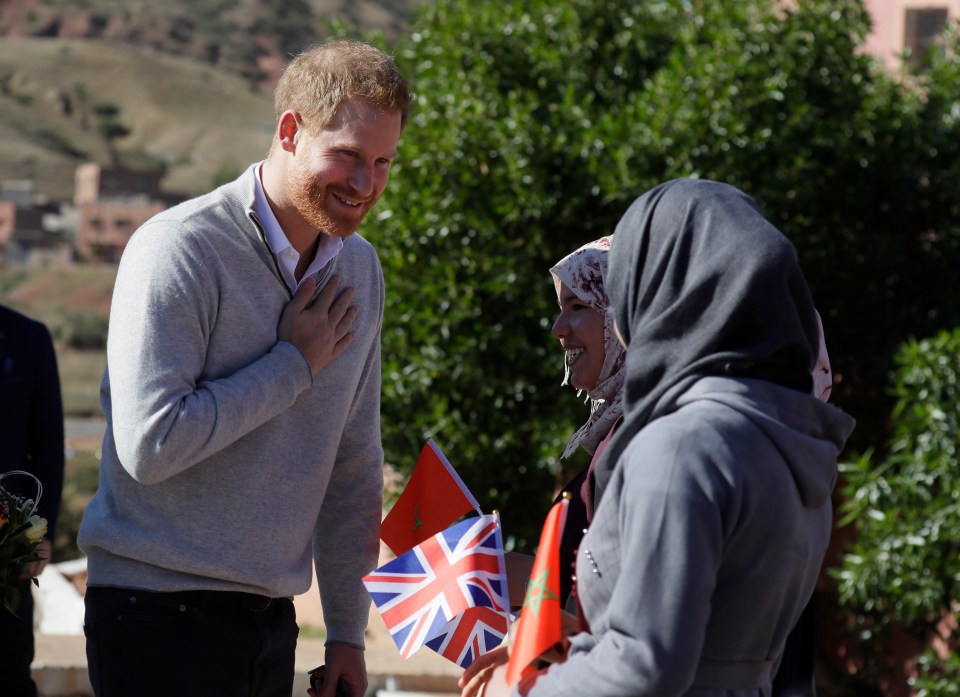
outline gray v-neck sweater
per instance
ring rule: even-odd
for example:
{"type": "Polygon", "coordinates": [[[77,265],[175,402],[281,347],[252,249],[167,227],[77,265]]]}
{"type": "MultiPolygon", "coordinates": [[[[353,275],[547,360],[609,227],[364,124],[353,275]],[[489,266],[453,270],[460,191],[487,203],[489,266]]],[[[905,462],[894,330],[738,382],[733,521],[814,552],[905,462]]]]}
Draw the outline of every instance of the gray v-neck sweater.
{"type": "Polygon", "coordinates": [[[276,325],[290,296],[254,214],[254,167],[236,181],[156,215],[134,234],[122,257],[112,301],[106,368],[100,392],[107,422],[97,494],[86,509],[78,540],[88,558],[89,584],[166,591],[201,589],[246,591],[280,598],[306,592],[311,584],[311,557],[315,558],[328,639],[362,646],[370,602],[360,577],[376,567],[382,500],[382,452],[380,432],[380,335],[384,297],[382,270],[373,247],[357,234],[348,237],[339,255],[321,272],[321,283],[339,274],[342,288],[355,287],[355,338],[347,351],[312,378],[307,361],[292,343],[277,341],[276,325]]]}

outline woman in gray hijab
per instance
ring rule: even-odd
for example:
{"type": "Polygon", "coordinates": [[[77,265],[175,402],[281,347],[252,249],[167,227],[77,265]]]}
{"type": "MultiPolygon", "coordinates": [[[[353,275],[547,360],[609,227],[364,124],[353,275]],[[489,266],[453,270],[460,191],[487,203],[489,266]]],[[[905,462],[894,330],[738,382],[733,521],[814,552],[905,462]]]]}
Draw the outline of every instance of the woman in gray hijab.
{"type": "Polygon", "coordinates": [[[752,200],[732,186],[687,178],[664,183],[637,199],[621,220],[613,237],[608,288],[617,327],[627,345],[623,422],[595,467],[597,511],[577,553],[577,593],[587,630],[572,636],[566,660],[525,678],[513,692],[531,697],[591,694],[596,697],[695,695],[705,697],[769,697],[787,637],[814,590],[832,528],[831,500],[837,458],[854,424],[853,419],[810,394],[819,338],[816,313],[792,244],[761,215],[752,200]]]}

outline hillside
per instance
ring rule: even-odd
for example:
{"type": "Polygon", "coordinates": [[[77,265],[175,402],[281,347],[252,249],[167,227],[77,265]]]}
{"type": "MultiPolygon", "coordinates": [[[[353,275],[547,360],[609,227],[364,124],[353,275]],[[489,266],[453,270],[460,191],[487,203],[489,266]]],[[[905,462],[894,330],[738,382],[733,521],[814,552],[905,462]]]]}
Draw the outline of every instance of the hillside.
{"type": "Polygon", "coordinates": [[[0,304],[6,305],[46,323],[54,332],[61,324],[65,316],[81,312],[103,318],[108,317],[117,267],[113,265],[80,265],[67,267],[43,267],[31,269],[0,267],[0,304]]]}
{"type": "Polygon", "coordinates": [[[108,141],[103,137],[101,125],[110,117],[130,132],[112,142],[115,150],[129,163],[166,167],[165,189],[194,193],[208,189],[214,173],[224,168],[235,170],[266,153],[272,129],[272,104],[269,94],[250,87],[244,79],[195,60],[162,55],[150,55],[127,46],[80,40],[6,39],[0,42],[0,163],[0,179],[33,179],[39,192],[61,201],[72,197],[74,168],[83,161],[109,162],[111,155],[108,141]],[[103,116],[113,108],[115,116],[103,116]]]}
{"type": "Polygon", "coordinates": [[[288,54],[322,38],[326,20],[341,19],[361,30],[379,30],[390,36],[400,30],[417,0],[288,0],[280,4],[259,0],[167,0],[163,3],[129,0],[0,0],[0,165],[0,180],[33,180],[38,194],[55,201],[72,199],[74,170],[81,162],[118,160],[128,165],[167,171],[162,184],[167,190],[193,196],[236,174],[247,164],[263,156],[269,144],[273,117],[270,89],[288,54]]]}
{"type": "Polygon", "coordinates": [[[105,362],[105,354],[102,348],[78,350],[67,345],[68,338],[82,332],[86,336],[97,335],[100,343],[104,340],[117,267],[106,265],[83,265],[67,267],[49,267],[29,269],[0,266],[0,303],[13,308],[45,323],[55,338],[58,364],[65,414],[69,417],[99,417],[101,413],[99,403],[99,385],[105,362]]]}
{"type": "Polygon", "coordinates": [[[0,0],[0,36],[14,38],[84,39],[111,41],[174,55],[191,57],[244,76],[254,83],[270,88],[286,57],[323,36],[333,21],[344,23],[360,32],[379,31],[389,38],[404,30],[411,10],[420,0],[217,0],[165,0],[159,3],[146,0],[0,0]]]}

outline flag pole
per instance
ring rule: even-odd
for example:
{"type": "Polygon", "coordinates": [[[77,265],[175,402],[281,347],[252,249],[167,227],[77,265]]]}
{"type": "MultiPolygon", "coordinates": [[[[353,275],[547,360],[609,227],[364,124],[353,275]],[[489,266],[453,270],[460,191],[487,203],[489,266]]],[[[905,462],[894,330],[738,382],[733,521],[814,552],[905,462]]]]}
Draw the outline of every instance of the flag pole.
{"type": "MultiPolygon", "coordinates": [[[[506,561],[503,557],[501,567],[501,581],[504,591],[504,595],[507,601],[505,610],[506,624],[506,630],[505,637],[509,636],[509,632],[511,624],[511,603],[509,597],[509,587],[507,578],[506,561]]],[[[501,551],[501,555],[505,554],[503,545],[501,519],[499,509],[493,509],[491,514],[495,519],[496,523],[497,539],[498,547],[501,551]]]]}

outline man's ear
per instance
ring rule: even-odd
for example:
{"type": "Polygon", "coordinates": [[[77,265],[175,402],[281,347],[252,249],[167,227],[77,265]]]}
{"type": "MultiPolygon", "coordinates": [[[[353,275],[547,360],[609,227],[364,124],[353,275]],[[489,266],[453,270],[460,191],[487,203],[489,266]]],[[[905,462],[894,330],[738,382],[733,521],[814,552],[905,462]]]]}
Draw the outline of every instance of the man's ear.
{"type": "Polygon", "coordinates": [[[277,127],[277,138],[281,148],[288,152],[295,152],[296,146],[298,142],[298,136],[302,127],[300,121],[299,114],[295,111],[291,110],[287,110],[280,115],[277,127]]]}

